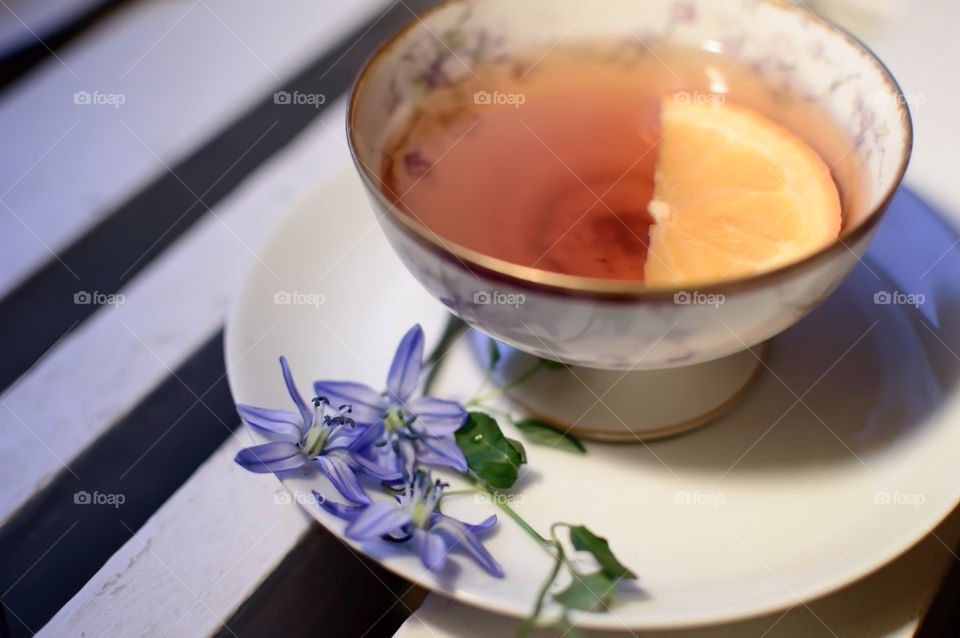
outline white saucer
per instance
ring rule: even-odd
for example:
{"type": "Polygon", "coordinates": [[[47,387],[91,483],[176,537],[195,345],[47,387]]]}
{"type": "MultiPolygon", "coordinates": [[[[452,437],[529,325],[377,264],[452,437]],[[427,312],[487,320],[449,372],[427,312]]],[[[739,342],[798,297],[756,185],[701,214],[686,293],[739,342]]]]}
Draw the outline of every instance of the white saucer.
{"type": "MultiPolygon", "coordinates": [[[[881,566],[918,541],[954,508],[960,498],[960,406],[955,389],[960,370],[960,257],[954,251],[921,279],[920,275],[956,238],[934,217],[920,209],[889,212],[867,268],[861,265],[834,296],[802,323],[771,341],[766,368],[742,402],[715,422],[685,435],[642,445],[587,443],[587,456],[527,444],[529,463],[517,485],[516,510],[542,532],[555,520],[582,522],[609,539],[618,556],[639,575],[638,590],[624,592],[609,613],[585,613],[575,618],[582,627],[648,629],[718,623],[775,611],[833,591],[881,566]],[[909,293],[914,282],[927,301],[921,308],[874,303],[874,293],[893,289],[909,293]]],[[[302,388],[317,378],[358,380],[380,388],[397,342],[408,327],[419,321],[434,344],[443,330],[445,314],[405,271],[382,238],[355,176],[345,173],[292,212],[261,251],[246,280],[230,319],[226,337],[227,362],[234,398],[249,404],[290,409],[276,357],[285,353],[302,388]],[[274,304],[278,291],[304,304],[274,304]],[[310,305],[310,295],[322,295],[323,304],[310,305]]],[[[455,558],[456,568],[438,575],[426,571],[406,546],[376,547],[369,555],[399,575],[470,604],[513,616],[527,616],[551,559],[509,520],[502,519],[485,544],[506,569],[506,579],[493,579],[464,557],[455,558]]],[[[465,339],[446,357],[433,394],[466,400],[484,374],[465,339]]],[[[464,496],[446,506],[446,512],[475,523],[497,509],[464,496]]],[[[319,480],[293,477],[283,482],[305,505],[319,480]]],[[[334,534],[342,533],[343,522],[308,504],[304,507],[334,534]]],[[[317,583],[337,583],[318,573],[317,583]]]]}

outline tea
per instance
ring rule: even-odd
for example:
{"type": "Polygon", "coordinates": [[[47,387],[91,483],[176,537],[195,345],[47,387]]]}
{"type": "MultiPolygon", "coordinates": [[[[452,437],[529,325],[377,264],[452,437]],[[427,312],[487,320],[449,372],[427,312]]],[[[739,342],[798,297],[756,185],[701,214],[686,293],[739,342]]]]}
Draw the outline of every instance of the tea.
{"type": "Polygon", "coordinates": [[[795,100],[787,106],[783,91],[771,90],[757,74],[720,55],[699,50],[637,48],[624,44],[581,43],[478,64],[470,74],[449,86],[433,90],[395,124],[382,163],[383,192],[400,209],[444,240],[514,264],[583,277],[641,281],[646,277],[652,225],[657,221],[651,214],[664,131],[662,126],[663,96],[682,103],[740,103],[769,114],[778,112],[782,124],[805,123],[806,139],[833,167],[838,180],[850,185],[839,194],[843,209],[857,208],[861,194],[857,185],[858,159],[849,151],[849,138],[811,101],[795,100]]]}

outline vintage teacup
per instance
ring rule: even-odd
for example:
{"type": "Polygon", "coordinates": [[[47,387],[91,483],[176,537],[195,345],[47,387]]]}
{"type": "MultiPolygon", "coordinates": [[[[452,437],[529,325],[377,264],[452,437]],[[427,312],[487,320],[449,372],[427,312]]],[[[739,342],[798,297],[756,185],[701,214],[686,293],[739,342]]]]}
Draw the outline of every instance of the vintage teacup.
{"type": "MultiPolygon", "coordinates": [[[[906,170],[913,142],[910,114],[896,81],[868,48],[845,31],[792,4],[777,0],[645,0],[606,0],[587,12],[579,0],[451,0],[410,23],[376,53],[361,73],[349,101],[348,134],[352,155],[388,240],[409,270],[429,291],[472,327],[521,352],[582,368],[571,387],[597,386],[631,372],[620,404],[594,434],[610,438],[665,435],[705,421],[731,402],[752,379],[759,363],[757,346],[799,321],[838,287],[866,251],[883,213],[906,170]],[[840,237],[832,244],[795,263],[751,277],[691,288],[651,288],[640,282],[577,277],[508,263],[443,239],[399,209],[381,192],[380,171],[385,144],[397,119],[438,83],[437,68],[444,82],[468,72],[477,50],[496,57],[580,39],[633,41],[644,48],[657,41],[720,52],[761,74],[771,88],[767,103],[753,105],[789,128],[800,110],[792,110],[790,100],[814,100],[850,136],[851,154],[861,160],[856,169],[832,166],[841,194],[865,187],[866,195],[853,207],[846,207],[840,237]],[[662,414],[640,413],[630,407],[639,402],[660,404],[662,414]]],[[[559,381],[555,379],[523,400],[535,411],[559,421],[550,411],[559,381]]],[[[590,402],[588,396],[568,400],[590,402]]]]}

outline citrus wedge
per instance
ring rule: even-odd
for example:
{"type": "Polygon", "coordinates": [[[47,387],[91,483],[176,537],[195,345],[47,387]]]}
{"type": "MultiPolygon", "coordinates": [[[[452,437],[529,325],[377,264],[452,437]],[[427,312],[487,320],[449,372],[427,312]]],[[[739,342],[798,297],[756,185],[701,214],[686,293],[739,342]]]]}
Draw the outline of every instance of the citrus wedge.
{"type": "Polygon", "coordinates": [[[671,96],[663,98],[661,115],[664,132],[655,177],[654,198],[647,207],[655,222],[650,231],[650,244],[644,272],[646,283],[655,286],[718,282],[765,272],[804,258],[836,240],[841,226],[841,208],[837,188],[825,163],[803,140],[759,113],[748,108],[727,104],[680,103],[671,96]]]}

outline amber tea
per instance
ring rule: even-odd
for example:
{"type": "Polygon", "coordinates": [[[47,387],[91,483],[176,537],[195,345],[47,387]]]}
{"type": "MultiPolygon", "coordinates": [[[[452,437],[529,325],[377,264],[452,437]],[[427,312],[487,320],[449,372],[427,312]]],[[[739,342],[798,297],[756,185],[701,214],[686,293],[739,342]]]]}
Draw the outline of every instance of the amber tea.
{"type": "Polygon", "coordinates": [[[399,209],[446,241],[518,265],[582,277],[642,281],[655,285],[736,278],[789,263],[835,240],[845,213],[865,204],[860,157],[850,150],[852,141],[817,103],[768,84],[755,69],[708,51],[583,43],[479,63],[467,77],[431,92],[394,124],[381,168],[382,191],[399,209]]]}

